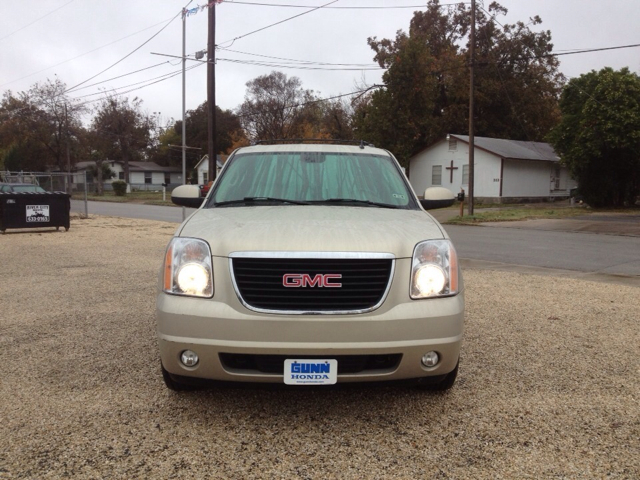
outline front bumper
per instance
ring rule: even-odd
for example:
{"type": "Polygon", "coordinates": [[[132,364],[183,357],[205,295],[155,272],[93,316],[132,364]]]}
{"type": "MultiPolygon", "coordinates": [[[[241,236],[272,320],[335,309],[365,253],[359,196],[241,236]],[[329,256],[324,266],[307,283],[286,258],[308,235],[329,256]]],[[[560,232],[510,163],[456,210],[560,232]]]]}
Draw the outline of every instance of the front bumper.
{"type": "Polygon", "coordinates": [[[396,260],[394,280],[385,302],[376,310],[362,314],[330,315],[286,315],[257,313],[246,308],[235,295],[224,259],[214,259],[215,293],[212,299],[183,297],[160,293],[157,299],[157,330],[162,364],[169,374],[222,381],[282,383],[284,375],[263,372],[250,368],[231,368],[220,360],[220,354],[275,355],[296,359],[315,357],[328,358],[345,355],[378,355],[401,354],[401,360],[393,368],[369,369],[354,373],[338,374],[338,382],[356,382],[398,380],[444,375],[454,370],[458,361],[463,333],[464,307],[464,292],[452,297],[422,300],[410,300],[407,283],[400,280],[409,278],[410,260],[404,259],[396,260]],[[186,367],[180,361],[180,354],[187,349],[198,353],[199,361],[195,367],[186,367]],[[421,364],[422,356],[429,351],[437,351],[441,360],[435,367],[427,368],[421,364]]]}

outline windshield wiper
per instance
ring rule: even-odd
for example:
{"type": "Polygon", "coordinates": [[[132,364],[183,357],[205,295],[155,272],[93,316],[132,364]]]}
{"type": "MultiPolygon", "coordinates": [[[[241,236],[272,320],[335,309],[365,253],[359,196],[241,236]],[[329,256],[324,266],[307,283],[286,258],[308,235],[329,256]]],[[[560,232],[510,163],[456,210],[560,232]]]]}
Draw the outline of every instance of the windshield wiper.
{"type": "Polygon", "coordinates": [[[382,208],[389,208],[394,209],[401,208],[397,205],[390,204],[365,200],[355,199],[343,198],[331,198],[312,203],[327,203],[331,204],[338,203],[353,203],[374,206],[382,208]]]}
{"type": "Polygon", "coordinates": [[[233,200],[218,202],[214,203],[214,206],[222,206],[240,204],[250,204],[258,202],[275,202],[292,204],[299,205],[308,205],[308,202],[286,199],[277,198],[269,197],[244,197],[243,199],[233,200]]]}

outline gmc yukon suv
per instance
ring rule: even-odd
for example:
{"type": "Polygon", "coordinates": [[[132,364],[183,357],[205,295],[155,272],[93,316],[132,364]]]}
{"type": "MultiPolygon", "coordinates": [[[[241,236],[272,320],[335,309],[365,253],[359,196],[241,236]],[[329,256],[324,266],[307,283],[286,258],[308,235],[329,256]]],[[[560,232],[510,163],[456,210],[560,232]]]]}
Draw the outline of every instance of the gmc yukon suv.
{"type": "Polygon", "coordinates": [[[440,391],[451,387],[456,377],[463,332],[464,300],[463,283],[456,251],[441,225],[424,210],[392,153],[366,145],[294,143],[250,146],[238,149],[230,157],[204,200],[197,186],[179,186],[171,193],[175,204],[200,207],[180,225],[167,248],[160,275],[157,302],[157,329],[163,377],[168,388],[175,390],[192,388],[203,380],[282,383],[297,386],[357,382],[408,380],[440,391]]]}

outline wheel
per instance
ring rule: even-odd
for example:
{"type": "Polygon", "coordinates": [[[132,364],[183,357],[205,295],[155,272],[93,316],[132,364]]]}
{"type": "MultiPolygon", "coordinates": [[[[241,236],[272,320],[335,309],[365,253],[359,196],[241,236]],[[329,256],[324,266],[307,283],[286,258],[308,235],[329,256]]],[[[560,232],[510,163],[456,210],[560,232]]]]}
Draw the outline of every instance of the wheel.
{"type": "Polygon", "coordinates": [[[168,389],[179,392],[182,391],[190,391],[198,389],[196,386],[178,381],[175,376],[173,376],[166,370],[161,363],[162,376],[165,384],[168,389]]]}
{"type": "Polygon", "coordinates": [[[418,387],[424,390],[433,391],[446,391],[452,388],[456,380],[459,367],[459,359],[454,369],[450,373],[446,374],[442,380],[435,382],[429,382],[428,377],[423,378],[421,382],[418,383],[418,387]]]}

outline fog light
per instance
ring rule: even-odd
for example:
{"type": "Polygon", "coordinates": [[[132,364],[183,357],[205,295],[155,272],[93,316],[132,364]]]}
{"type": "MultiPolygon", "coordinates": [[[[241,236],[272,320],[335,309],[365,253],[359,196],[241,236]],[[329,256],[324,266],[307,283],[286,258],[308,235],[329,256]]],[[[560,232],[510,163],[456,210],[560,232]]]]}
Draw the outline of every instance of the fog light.
{"type": "Polygon", "coordinates": [[[432,351],[427,353],[423,356],[421,361],[424,366],[429,368],[433,367],[437,365],[439,361],[439,356],[436,352],[432,351]]]}
{"type": "Polygon", "coordinates": [[[190,367],[196,366],[199,360],[198,355],[194,352],[190,350],[186,350],[181,353],[181,361],[185,366],[190,367]]]}

